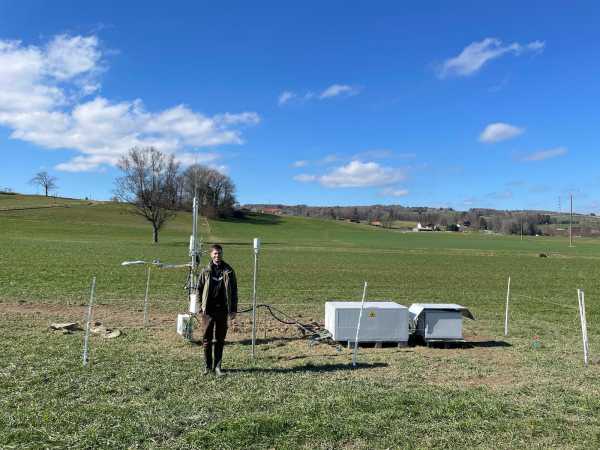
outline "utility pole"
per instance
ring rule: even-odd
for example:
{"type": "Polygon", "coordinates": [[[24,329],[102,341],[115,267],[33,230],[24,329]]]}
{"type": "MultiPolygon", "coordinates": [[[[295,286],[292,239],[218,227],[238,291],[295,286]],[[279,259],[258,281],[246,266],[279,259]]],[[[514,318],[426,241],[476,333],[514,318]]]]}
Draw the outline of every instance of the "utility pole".
{"type": "Polygon", "coordinates": [[[571,193],[570,195],[570,213],[569,232],[569,247],[573,247],[572,242],[572,229],[573,209],[573,197],[571,193]]]}
{"type": "Polygon", "coordinates": [[[560,213],[562,212],[561,203],[561,198],[559,195],[558,200],[558,212],[560,213]]]}
{"type": "Polygon", "coordinates": [[[522,242],[523,238],[523,216],[521,212],[520,221],[520,239],[522,242]]]}

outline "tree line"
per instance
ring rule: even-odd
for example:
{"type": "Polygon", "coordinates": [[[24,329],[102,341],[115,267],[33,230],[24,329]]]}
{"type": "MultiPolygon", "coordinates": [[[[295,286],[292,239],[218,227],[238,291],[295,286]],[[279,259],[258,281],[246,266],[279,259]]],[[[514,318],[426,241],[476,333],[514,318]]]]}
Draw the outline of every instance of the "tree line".
{"type": "Polygon", "coordinates": [[[457,211],[451,208],[413,207],[398,205],[335,206],[327,207],[318,207],[303,205],[261,204],[243,205],[250,209],[261,209],[268,208],[281,210],[282,214],[298,216],[343,220],[374,222],[380,222],[382,226],[392,228],[397,221],[416,222],[442,230],[455,231],[467,228],[485,230],[506,234],[518,234],[531,235],[542,234],[541,225],[560,224],[564,222],[547,212],[523,211],[509,211],[479,208],[473,208],[467,211],[457,211]]]}
{"type": "Polygon", "coordinates": [[[198,196],[201,215],[211,218],[231,216],[234,212],[235,199],[235,185],[228,176],[214,169],[198,164],[192,165],[183,170],[172,154],[166,154],[153,147],[139,148],[135,147],[121,158],[118,164],[121,174],[115,181],[115,200],[132,204],[135,212],[150,222],[153,229],[153,242],[157,243],[159,231],[166,222],[182,210],[191,210],[194,196],[198,196]]]}

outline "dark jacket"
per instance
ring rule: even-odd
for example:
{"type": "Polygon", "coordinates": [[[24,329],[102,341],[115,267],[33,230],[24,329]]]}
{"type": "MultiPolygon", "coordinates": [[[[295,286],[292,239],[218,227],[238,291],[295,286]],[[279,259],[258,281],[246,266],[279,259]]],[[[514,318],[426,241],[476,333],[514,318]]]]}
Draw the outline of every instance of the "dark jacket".
{"type": "MultiPolygon", "coordinates": [[[[234,269],[223,261],[221,263],[223,276],[223,280],[228,313],[236,313],[238,302],[237,281],[234,269]]],[[[211,289],[212,277],[211,278],[213,262],[211,260],[208,265],[201,271],[198,281],[198,290],[201,300],[201,309],[202,313],[205,313],[211,289]]]]}

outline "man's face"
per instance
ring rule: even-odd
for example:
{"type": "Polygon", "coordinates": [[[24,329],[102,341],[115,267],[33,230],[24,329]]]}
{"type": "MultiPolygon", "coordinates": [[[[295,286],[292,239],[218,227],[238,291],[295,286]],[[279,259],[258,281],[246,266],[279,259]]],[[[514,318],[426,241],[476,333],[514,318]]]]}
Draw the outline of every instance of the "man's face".
{"type": "Polygon", "coordinates": [[[222,259],[222,250],[214,249],[213,248],[210,255],[213,262],[214,263],[217,265],[218,265],[221,263],[222,259]]]}

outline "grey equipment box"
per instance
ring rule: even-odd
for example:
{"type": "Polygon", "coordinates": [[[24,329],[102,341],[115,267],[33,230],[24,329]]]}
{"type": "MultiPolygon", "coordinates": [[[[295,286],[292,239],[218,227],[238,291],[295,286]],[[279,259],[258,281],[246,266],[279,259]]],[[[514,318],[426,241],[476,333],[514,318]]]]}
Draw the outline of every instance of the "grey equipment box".
{"type": "MultiPolygon", "coordinates": [[[[365,301],[358,342],[392,342],[403,344],[408,342],[408,308],[393,302],[367,302],[365,301]]],[[[361,306],[361,302],[325,302],[325,327],[332,335],[333,340],[353,342],[356,340],[356,330],[361,306]]]]}
{"type": "Polygon", "coordinates": [[[414,334],[423,338],[425,342],[436,341],[463,341],[462,324],[463,316],[474,320],[473,316],[467,308],[460,305],[454,304],[417,303],[410,305],[409,310],[410,318],[415,329],[414,334]]]}

